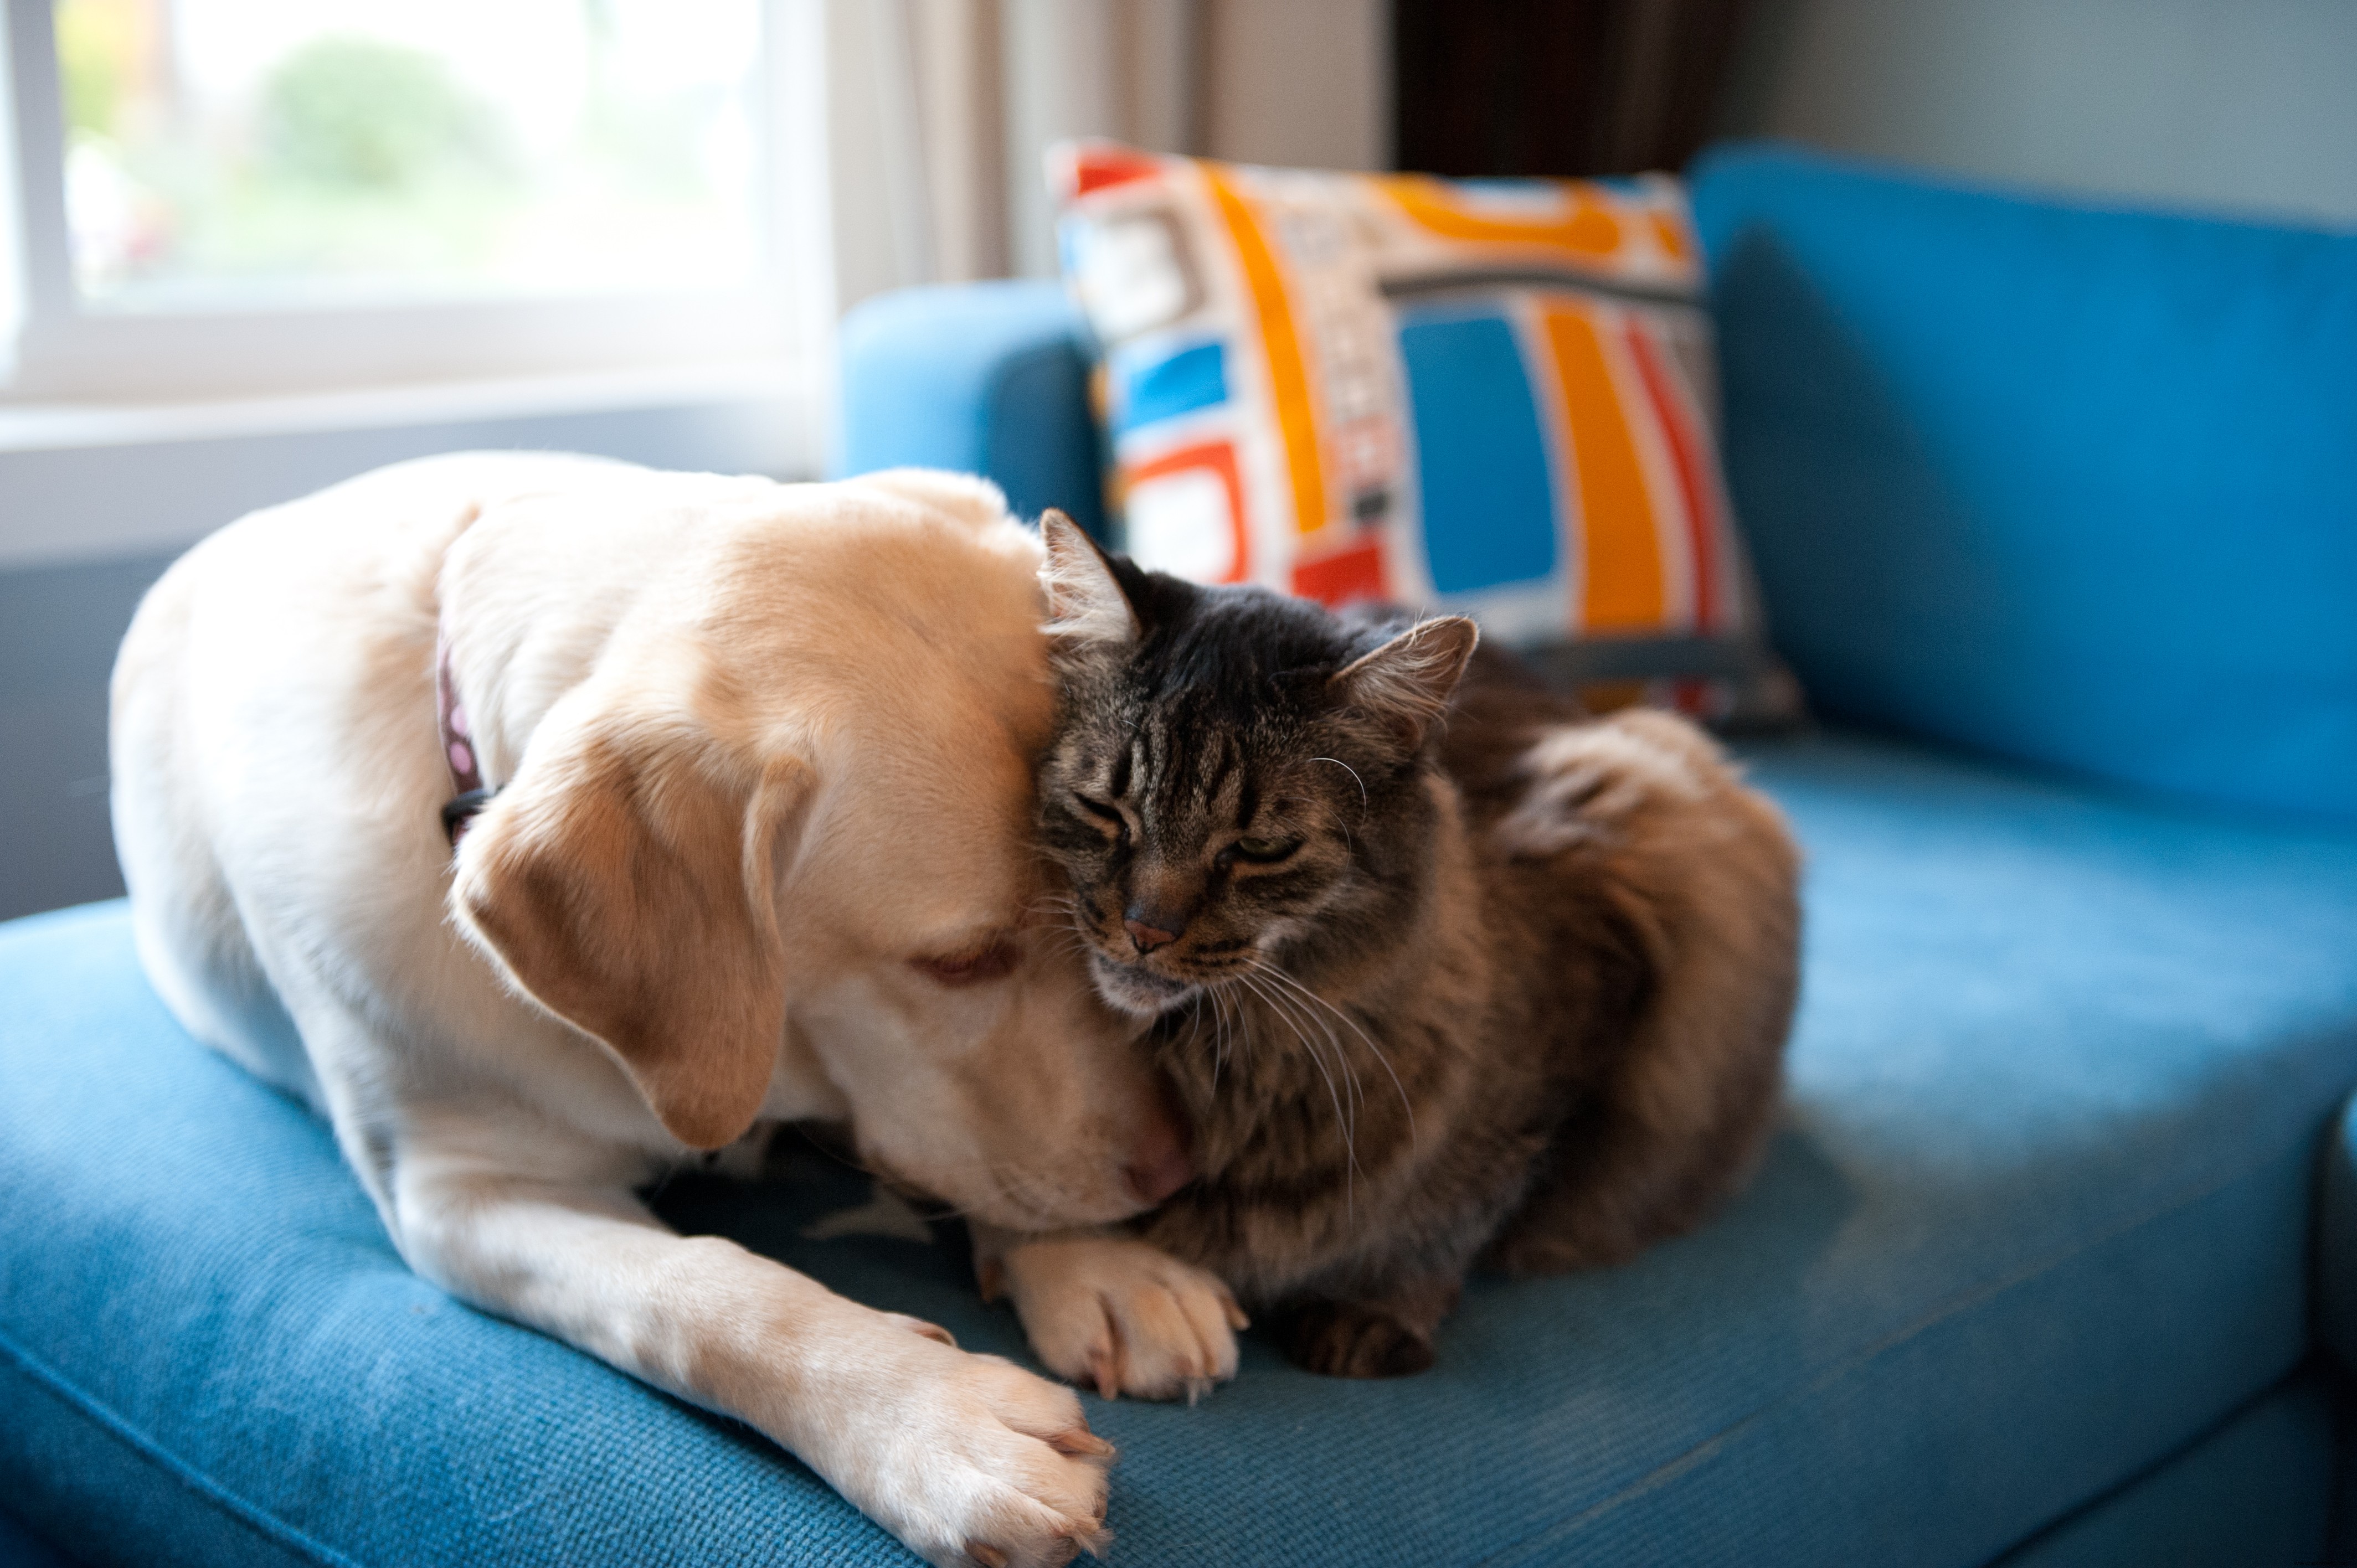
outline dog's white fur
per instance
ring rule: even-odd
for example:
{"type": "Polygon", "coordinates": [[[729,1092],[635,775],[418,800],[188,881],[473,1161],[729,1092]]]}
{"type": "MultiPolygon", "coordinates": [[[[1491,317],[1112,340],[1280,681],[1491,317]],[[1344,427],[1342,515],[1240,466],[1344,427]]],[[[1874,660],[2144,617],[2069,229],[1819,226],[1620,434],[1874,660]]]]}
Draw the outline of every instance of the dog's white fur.
{"type": "Polygon", "coordinates": [[[665,474],[584,458],[476,454],[401,465],[240,521],[193,549],[148,595],[121,650],[113,687],[113,816],[142,960],[161,995],[193,1033],[322,1112],[405,1259],[450,1292],[765,1431],[932,1562],[1059,1562],[1101,1530],[1104,1455],[1070,1391],[951,1345],[938,1328],[857,1305],[725,1240],[673,1234],[632,1196],[661,1167],[783,1118],[848,1122],[864,1158],[988,1221],[1022,1230],[1114,1219],[1141,1207],[1124,1169],[1168,1158],[1173,1137],[1145,1070],[1048,918],[1029,840],[1030,759],[1051,723],[1036,544],[984,482],[906,471],[828,486],[665,474]],[[435,721],[437,627],[495,799],[452,853],[436,816],[449,791],[435,721]],[[980,981],[949,984],[922,963],[988,954],[980,981]]]}

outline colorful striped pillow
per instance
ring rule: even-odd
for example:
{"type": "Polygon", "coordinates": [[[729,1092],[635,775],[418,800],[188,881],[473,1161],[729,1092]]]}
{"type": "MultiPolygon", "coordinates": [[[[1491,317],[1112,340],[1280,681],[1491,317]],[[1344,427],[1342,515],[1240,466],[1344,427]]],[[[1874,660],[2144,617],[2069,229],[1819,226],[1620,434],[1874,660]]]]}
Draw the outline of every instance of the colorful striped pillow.
{"type": "Polygon", "coordinates": [[[1713,429],[1712,341],[1683,189],[1674,180],[1472,182],[1249,168],[1083,143],[1051,156],[1066,274],[1103,350],[1101,404],[1112,435],[1114,501],[1129,551],[1144,564],[1207,582],[1252,582],[1338,604],[1368,597],[1474,614],[1491,633],[1531,650],[1603,707],[1642,697],[1732,722],[1773,722],[1797,713],[1797,691],[1767,650],[1751,576],[1733,526],[1713,429]]]}

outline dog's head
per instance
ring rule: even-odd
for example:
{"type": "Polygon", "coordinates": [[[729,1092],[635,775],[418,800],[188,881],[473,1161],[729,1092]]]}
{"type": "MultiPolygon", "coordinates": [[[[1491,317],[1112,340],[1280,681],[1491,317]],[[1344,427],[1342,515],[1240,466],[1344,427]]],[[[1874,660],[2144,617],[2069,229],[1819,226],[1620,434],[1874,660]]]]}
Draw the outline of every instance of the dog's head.
{"type": "Polygon", "coordinates": [[[510,781],[462,842],[452,900],[458,921],[529,998],[607,1046],[671,1134],[694,1148],[728,1144],[763,1113],[809,1113],[813,1082],[850,1122],[863,1157],[905,1183],[996,1223],[1024,1230],[1115,1219],[1157,1201],[1189,1177],[1182,1134],[1128,1024],[1096,1002],[1059,916],[1050,870],[1031,849],[1031,769],[1053,720],[1035,575],[1039,549],[985,486],[909,478],[781,491],[701,522],[680,568],[642,594],[582,682],[555,702],[533,730],[510,781]]]}

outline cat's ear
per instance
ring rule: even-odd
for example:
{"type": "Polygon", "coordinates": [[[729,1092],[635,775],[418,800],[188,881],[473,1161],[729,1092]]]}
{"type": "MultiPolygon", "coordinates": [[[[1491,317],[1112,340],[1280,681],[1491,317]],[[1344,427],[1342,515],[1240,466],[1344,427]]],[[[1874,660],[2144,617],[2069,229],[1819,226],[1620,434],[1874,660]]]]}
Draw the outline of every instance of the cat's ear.
{"type": "Polygon", "coordinates": [[[1040,525],[1047,555],[1039,575],[1047,596],[1049,618],[1042,630],[1067,649],[1125,648],[1137,641],[1141,622],[1100,546],[1063,512],[1050,508],[1043,513],[1040,525]]]}
{"type": "Polygon", "coordinates": [[[1420,748],[1432,724],[1442,715],[1478,643],[1478,628],[1470,618],[1453,616],[1421,621],[1331,676],[1327,689],[1337,700],[1385,722],[1410,751],[1420,748]]]}

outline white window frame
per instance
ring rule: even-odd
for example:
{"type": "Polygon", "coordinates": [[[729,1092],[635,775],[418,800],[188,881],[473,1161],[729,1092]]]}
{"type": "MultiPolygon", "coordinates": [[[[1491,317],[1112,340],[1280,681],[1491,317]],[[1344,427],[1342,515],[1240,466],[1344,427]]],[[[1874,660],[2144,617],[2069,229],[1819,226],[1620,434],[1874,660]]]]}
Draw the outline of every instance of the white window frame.
{"type": "Polygon", "coordinates": [[[0,192],[16,219],[0,226],[14,252],[15,311],[0,310],[0,403],[150,402],[259,396],[387,385],[644,370],[673,374],[702,364],[737,373],[759,366],[815,391],[831,345],[833,276],[827,196],[824,0],[763,0],[762,259],[752,282],[734,289],[171,314],[85,309],[75,286],[64,195],[64,131],[50,0],[5,0],[9,156],[0,192]]]}

